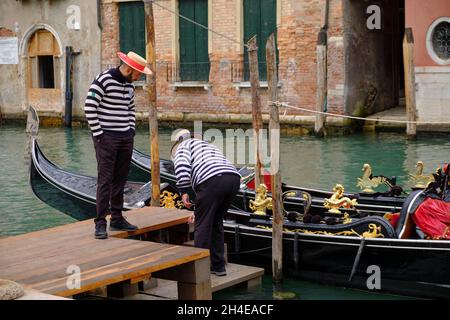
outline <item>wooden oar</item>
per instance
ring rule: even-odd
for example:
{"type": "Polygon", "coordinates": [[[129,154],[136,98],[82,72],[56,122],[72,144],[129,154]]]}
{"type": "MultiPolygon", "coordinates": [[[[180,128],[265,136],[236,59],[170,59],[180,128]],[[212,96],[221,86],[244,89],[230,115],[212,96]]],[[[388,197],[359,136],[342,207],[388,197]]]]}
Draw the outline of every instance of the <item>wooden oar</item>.
{"type": "Polygon", "coordinates": [[[365,243],[365,238],[363,237],[362,236],[361,240],[357,254],[354,261],[352,270],[348,281],[351,282],[356,271],[357,267],[359,263],[360,258],[362,254],[365,243]]]}

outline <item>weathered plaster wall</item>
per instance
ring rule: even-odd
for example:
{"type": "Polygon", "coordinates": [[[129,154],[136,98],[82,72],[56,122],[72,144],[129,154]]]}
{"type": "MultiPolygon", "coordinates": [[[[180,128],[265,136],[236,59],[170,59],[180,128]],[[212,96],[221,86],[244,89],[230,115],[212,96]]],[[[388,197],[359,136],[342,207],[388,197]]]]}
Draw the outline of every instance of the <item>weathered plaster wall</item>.
{"type": "Polygon", "coordinates": [[[23,117],[29,104],[29,94],[32,94],[35,105],[41,114],[47,114],[53,116],[60,116],[64,113],[65,67],[65,55],[64,51],[66,46],[72,46],[75,51],[81,51],[80,55],[76,56],[74,62],[74,82],[73,112],[74,116],[83,116],[84,99],[91,81],[101,69],[100,64],[100,30],[97,24],[97,1],[84,1],[80,0],[68,1],[21,1],[7,0],[0,2],[0,27],[10,30],[10,36],[18,36],[19,46],[23,48],[23,55],[20,56],[18,65],[0,65],[0,102],[4,118],[12,118],[23,117]],[[28,76],[27,57],[28,41],[32,35],[29,31],[37,27],[44,25],[52,30],[55,36],[59,41],[62,51],[59,58],[60,76],[59,91],[45,92],[29,92],[27,86],[28,76]],[[76,5],[80,7],[80,30],[71,30],[66,26],[69,15],[66,11],[70,5],[76,5]]]}

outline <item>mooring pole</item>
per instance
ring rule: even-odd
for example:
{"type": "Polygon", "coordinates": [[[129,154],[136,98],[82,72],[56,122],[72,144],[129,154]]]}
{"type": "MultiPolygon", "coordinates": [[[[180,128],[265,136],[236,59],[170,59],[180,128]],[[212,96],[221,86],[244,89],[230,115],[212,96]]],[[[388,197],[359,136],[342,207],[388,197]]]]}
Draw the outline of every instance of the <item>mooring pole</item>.
{"type": "MultiPolygon", "coordinates": [[[[330,0],[325,0],[324,17],[324,23],[318,34],[317,47],[317,83],[316,106],[316,111],[321,112],[325,111],[325,107],[327,102],[327,37],[329,13],[330,0]]],[[[325,116],[317,112],[315,122],[315,126],[314,130],[316,135],[321,137],[325,135],[324,124],[325,120],[325,116]]]]}
{"type": "Polygon", "coordinates": [[[147,33],[146,56],[148,62],[149,62],[152,73],[151,75],[147,75],[147,89],[149,100],[149,124],[150,132],[151,154],[151,173],[152,189],[151,206],[160,206],[160,168],[159,145],[158,129],[157,108],[156,75],[156,63],[155,40],[154,18],[153,13],[153,5],[152,1],[145,1],[145,16],[147,33]]]}
{"type": "Polygon", "coordinates": [[[260,87],[259,77],[258,60],[258,49],[256,41],[256,35],[247,42],[248,48],[247,46],[249,61],[249,66],[251,87],[252,107],[253,126],[253,130],[255,150],[255,189],[264,181],[262,171],[262,167],[260,154],[261,146],[261,131],[263,124],[261,109],[261,103],[259,91],[260,87]]]}
{"type": "MultiPolygon", "coordinates": [[[[316,107],[316,111],[323,112],[327,99],[327,35],[326,31],[323,27],[319,33],[317,45],[317,84],[316,107]]],[[[324,120],[325,118],[323,114],[317,113],[316,115],[314,132],[318,136],[324,136],[324,120]]]]}
{"type": "Polygon", "coordinates": [[[406,108],[407,120],[413,122],[408,122],[407,125],[406,131],[408,138],[415,139],[416,135],[416,125],[415,121],[417,120],[416,101],[415,78],[414,55],[414,42],[413,33],[411,28],[406,28],[404,37],[403,42],[403,56],[404,62],[405,84],[406,108]]]}
{"type": "MultiPolygon", "coordinates": [[[[282,199],[280,163],[280,132],[279,113],[278,106],[274,103],[270,103],[270,118],[269,125],[270,143],[271,165],[272,200],[273,204],[272,209],[273,213],[272,230],[272,262],[273,280],[276,284],[282,282],[283,278],[282,260],[283,254],[283,222],[282,199]]],[[[272,33],[268,39],[266,45],[266,56],[268,83],[269,98],[272,102],[277,101],[277,86],[278,80],[277,76],[276,53],[275,37],[272,33]]]]}

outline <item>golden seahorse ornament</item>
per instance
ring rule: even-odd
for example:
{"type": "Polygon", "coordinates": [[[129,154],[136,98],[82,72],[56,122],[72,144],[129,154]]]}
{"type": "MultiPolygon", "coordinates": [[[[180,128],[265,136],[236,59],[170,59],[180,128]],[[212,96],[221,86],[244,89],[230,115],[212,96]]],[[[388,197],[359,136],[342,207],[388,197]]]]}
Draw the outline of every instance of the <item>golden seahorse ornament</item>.
{"type": "Polygon", "coordinates": [[[266,215],[266,209],[272,210],[272,198],[267,196],[267,187],[265,184],[261,184],[256,188],[256,193],[255,200],[250,200],[249,202],[249,206],[252,211],[254,211],[254,214],[261,215],[266,215]]]}
{"type": "Polygon", "coordinates": [[[347,197],[343,197],[344,191],[344,187],[340,184],[335,184],[337,185],[333,188],[334,194],[328,199],[324,199],[324,207],[328,209],[328,212],[333,213],[339,214],[341,213],[340,208],[344,208],[349,209],[354,207],[358,204],[356,199],[351,199],[347,197]]]}
{"type": "Polygon", "coordinates": [[[416,165],[416,172],[413,174],[409,174],[410,178],[410,181],[414,184],[413,188],[420,189],[425,189],[428,185],[430,183],[434,181],[434,179],[433,175],[429,174],[430,175],[423,175],[424,164],[422,161],[418,161],[416,165]]]}
{"type": "Polygon", "coordinates": [[[162,207],[171,209],[176,208],[182,208],[183,206],[181,200],[177,201],[175,200],[179,197],[178,194],[175,194],[166,190],[165,190],[161,193],[160,198],[160,206],[162,207]]]}
{"type": "Polygon", "coordinates": [[[364,164],[362,171],[364,172],[362,177],[358,179],[357,186],[361,189],[363,193],[374,193],[373,189],[377,187],[381,184],[385,182],[385,178],[383,177],[372,177],[372,170],[370,164],[364,164]]]}

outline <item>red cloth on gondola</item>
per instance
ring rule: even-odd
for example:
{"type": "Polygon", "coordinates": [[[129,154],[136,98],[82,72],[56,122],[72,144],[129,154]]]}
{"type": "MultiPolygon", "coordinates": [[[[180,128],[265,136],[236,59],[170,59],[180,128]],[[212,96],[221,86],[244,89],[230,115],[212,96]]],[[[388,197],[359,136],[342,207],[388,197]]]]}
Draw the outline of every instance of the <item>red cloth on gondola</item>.
{"type": "Polygon", "coordinates": [[[450,202],[447,202],[437,199],[428,198],[423,202],[412,216],[412,218],[416,225],[428,236],[433,239],[441,239],[450,240],[450,202]]]}

